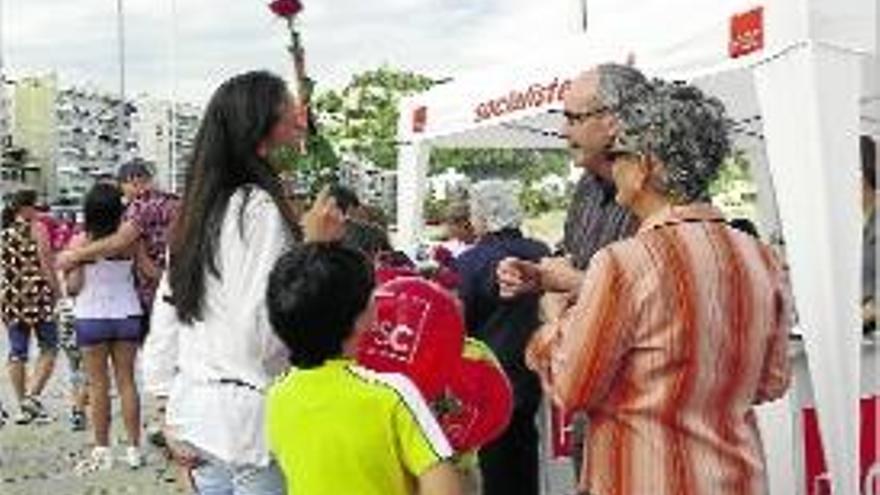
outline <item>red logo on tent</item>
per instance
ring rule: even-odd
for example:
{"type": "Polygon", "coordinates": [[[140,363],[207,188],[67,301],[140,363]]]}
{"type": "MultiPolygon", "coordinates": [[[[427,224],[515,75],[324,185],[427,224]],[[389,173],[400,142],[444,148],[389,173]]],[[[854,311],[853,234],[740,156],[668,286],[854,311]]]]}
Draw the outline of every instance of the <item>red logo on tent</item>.
{"type": "Polygon", "coordinates": [[[420,106],[413,111],[412,120],[412,128],[413,132],[418,133],[424,132],[427,122],[427,107],[423,106],[420,106]]]}
{"type": "Polygon", "coordinates": [[[731,58],[735,58],[749,54],[763,49],[764,45],[764,36],[763,7],[759,7],[741,14],[734,15],[731,19],[729,50],[729,54],[731,58]]]}

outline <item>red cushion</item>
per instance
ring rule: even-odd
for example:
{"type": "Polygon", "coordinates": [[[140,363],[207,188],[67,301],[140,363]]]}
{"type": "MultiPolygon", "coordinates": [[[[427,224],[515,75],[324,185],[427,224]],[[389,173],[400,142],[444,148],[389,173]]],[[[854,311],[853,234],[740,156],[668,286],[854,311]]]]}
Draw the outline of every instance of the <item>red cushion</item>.
{"type": "Polygon", "coordinates": [[[437,418],[450,443],[457,452],[464,452],[478,448],[490,442],[502,434],[509,423],[513,408],[513,396],[509,381],[501,368],[491,354],[478,358],[465,357],[459,361],[444,394],[439,398],[434,400],[431,404],[437,418]]]}
{"type": "Polygon", "coordinates": [[[428,400],[437,396],[443,391],[455,369],[455,365],[461,358],[464,336],[464,321],[458,300],[438,285],[416,277],[405,277],[395,279],[378,287],[375,292],[376,318],[375,323],[361,335],[358,350],[358,361],[368,368],[383,372],[399,372],[408,376],[428,400]]]}

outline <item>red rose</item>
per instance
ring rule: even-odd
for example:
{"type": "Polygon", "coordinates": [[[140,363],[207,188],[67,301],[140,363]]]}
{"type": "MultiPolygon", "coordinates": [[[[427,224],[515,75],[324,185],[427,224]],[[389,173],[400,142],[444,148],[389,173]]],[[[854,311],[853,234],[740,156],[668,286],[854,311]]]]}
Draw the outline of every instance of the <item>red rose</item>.
{"type": "Polygon", "coordinates": [[[270,10],[279,17],[288,18],[295,16],[301,11],[303,7],[299,0],[274,0],[269,5],[270,10]]]}

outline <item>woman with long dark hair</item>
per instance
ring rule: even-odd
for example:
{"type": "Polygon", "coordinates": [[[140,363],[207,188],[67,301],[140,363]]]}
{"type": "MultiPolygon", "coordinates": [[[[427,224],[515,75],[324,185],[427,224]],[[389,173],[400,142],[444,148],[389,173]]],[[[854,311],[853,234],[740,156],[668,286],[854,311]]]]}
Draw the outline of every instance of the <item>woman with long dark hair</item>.
{"type": "MultiPolygon", "coordinates": [[[[297,106],[280,77],[264,72],[251,72],[233,77],[218,88],[206,108],[196,140],[183,199],[170,239],[170,264],[153,308],[151,331],[145,346],[144,368],[146,388],[157,395],[167,396],[166,433],[173,451],[189,471],[198,494],[280,494],[285,488],[280,472],[270,458],[264,440],[264,390],[289,365],[286,347],[274,336],[267,318],[265,295],[269,272],[278,256],[301,234],[270,158],[279,147],[295,145],[304,133],[303,111],[297,106]]],[[[341,235],[341,215],[323,194],[304,221],[304,235],[311,240],[321,240],[341,235]]]]}
{"type": "MultiPolygon", "coordinates": [[[[129,443],[126,453],[126,462],[130,468],[139,468],[142,462],[140,448],[140,401],[134,377],[135,361],[142,334],[142,310],[136,290],[134,275],[134,262],[140,246],[136,244],[118,256],[81,265],[66,274],[67,288],[70,294],[75,296],[73,310],[77,345],[83,350],[89,394],[95,445],[89,457],[76,466],[80,474],[92,471],[109,469],[113,463],[109,440],[109,431],[111,420],[109,362],[112,366],[114,379],[120,400],[123,419],[129,443]]],[[[85,230],[70,241],[74,247],[104,238],[114,233],[120,224],[124,210],[121,192],[115,185],[97,182],[87,194],[84,202],[85,230]]]]}

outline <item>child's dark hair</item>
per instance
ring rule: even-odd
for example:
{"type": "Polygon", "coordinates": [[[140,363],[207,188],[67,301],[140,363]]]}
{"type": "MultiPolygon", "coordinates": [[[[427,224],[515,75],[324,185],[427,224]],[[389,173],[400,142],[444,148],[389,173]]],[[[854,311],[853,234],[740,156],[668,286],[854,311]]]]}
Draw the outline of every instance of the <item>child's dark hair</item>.
{"type": "Polygon", "coordinates": [[[267,302],[270,321],[276,334],[289,349],[291,364],[301,368],[311,368],[319,366],[327,360],[342,355],[344,341],[353,333],[356,320],[368,305],[374,285],[373,270],[365,257],[359,252],[336,243],[305,243],[290,250],[277,261],[270,275],[267,293],[267,302]]]}
{"type": "Polygon", "coordinates": [[[112,184],[104,182],[97,182],[89,191],[85,197],[84,202],[85,231],[91,239],[98,239],[113,234],[119,227],[124,210],[124,206],[122,202],[122,193],[119,188],[112,184]]]}

